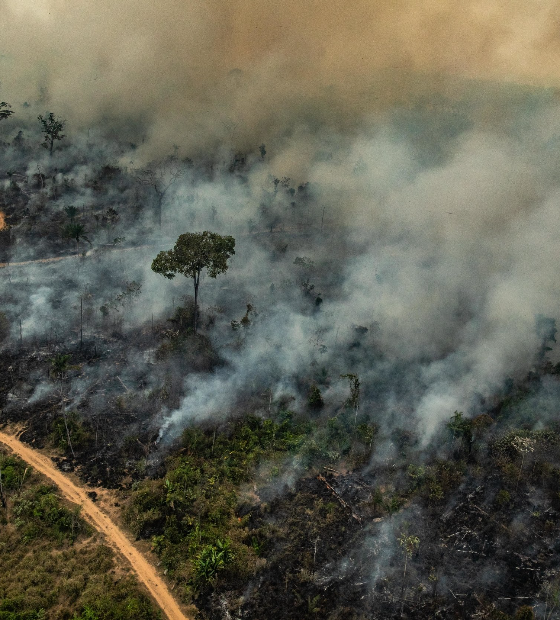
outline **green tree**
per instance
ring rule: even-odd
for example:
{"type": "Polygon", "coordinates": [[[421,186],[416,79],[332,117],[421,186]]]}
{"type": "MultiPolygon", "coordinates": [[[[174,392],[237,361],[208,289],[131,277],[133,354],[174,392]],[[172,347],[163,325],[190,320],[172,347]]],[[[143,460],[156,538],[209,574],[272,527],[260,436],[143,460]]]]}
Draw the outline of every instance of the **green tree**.
{"type": "Polygon", "coordinates": [[[401,597],[401,610],[400,615],[402,616],[404,605],[404,597],[406,582],[406,574],[408,561],[412,556],[414,552],[418,547],[420,543],[420,539],[414,535],[409,535],[405,532],[403,532],[398,539],[399,544],[404,557],[404,566],[402,582],[401,597]]]}
{"type": "Polygon", "coordinates": [[[62,413],[69,446],[74,458],[75,456],[70,435],[66,413],[64,405],[64,391],[63,386],[69,370],[73,368],[70,364],[71,354],[58,354],[50,360],[51,364],[50,375],[55,381],[59,380],[59,388],[62,405],[62,413]]]}
{"type": "Polygon", "coordinates": [[[230,547],[230,542],[227,540],[217,540],[215,545],[206,545],[199,554],[194,563],[196,579],[203,583],[212,581],[218,572],[224,568],[234,560],[235,556],[230,547]]]}
{"type": "Polygon", "coordinates": [[[197,330],[198,299],[199,284],[201,272],[205,267],[210,277],[216,278],[218,274],[225,272],[228,268],[227,261],[235,252],[235,239],[230,236],[225,236],[205,231],[201,233],[185,233],[179,236],[173,249],[160,252],[152,262],[151,269],[155,272],[171,280],[178,274],[193,278],[194,288],[194,334],[197,330]]]}
{"type": "Polygon", "coordinates": [[[349,407],[353,409],[355,414],[355,426],[357,422],[357,417],[359,409],[360,387],[360,383],[358,375],[350,373],[341,375],[341,378],[347,378],[349,382],[350,391],[350,395],[346,402],[345,401],[345,406],[349,407]]]}
{"type": "Polygon", "coordinates": [[[73,239],[76,243],[76,247],[77,255],[79,252],[79,243],[81,239],[86,241],[91,244],[91,243],[86,235],[86,231],[84,226],[81,223],[72,222],[67,224],[63,230],[63,237],[69,239],[73,239]]]}
{"type": "Polygon", "coordinates": [[[10,109],[11,105],[6,102],[0,102],[0,120],[4,120],[10,117],[14,112],[10,109]]]}
{"type": "Polygon", "coordinates": [[[55,140],[62,140],[65,136],[61,133],[64,128],[66,121],[58,119],[51,111],[46,118],[41,115],[37,116],[42,126],[42,132],[45,134],[44,137],[43,147],[49,150],[50,155],[52,156],[55,140]]]}

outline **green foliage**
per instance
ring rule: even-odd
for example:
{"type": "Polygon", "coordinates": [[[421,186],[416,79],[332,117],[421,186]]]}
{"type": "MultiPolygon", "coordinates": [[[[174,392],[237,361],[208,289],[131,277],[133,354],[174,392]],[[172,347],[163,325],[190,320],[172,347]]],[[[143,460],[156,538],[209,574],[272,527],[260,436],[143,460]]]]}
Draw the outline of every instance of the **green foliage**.
{"type": "Polygon", "coordinates": [[[77,537],[79,530],[85,525],[79,518],[79,508],[72,510],[62,507],[55,492],[56,488],[46,485],[41,485],[35,488],[25,491],[14,501],[13,512],[16,518],[15,523],[21,533],[23,542],[27,542],[38,537],[55,539],[60,542],[67,540],[73,542],[77,537]]]}
{"type": "Polygon", "coordinates": [[[61,379],[65,378],[66,374],[71,367],[69,363],[71,358],[71,354],[58,354],[50,360],[50,373],[51,377],[57,379],[61,379]]]}
{"type": "Polygon", "coordinates": [[[309,390],[307,402],[309,408],[314,409],[321,409],[324,405],[324,401],[321,393],[319,388],[316,384],[312,384],[309,390]]]}
{"type": "Polygon", "coordinates": [[[11,455],[0,454],[0,462],[1,480],[4,491],[12,491],[19,490],[25,481],[26,473],[29,469],[21,459],[11,455]]]}
{"type": "Polygon", "coordinates": [[[74,448],[80,448],[87,444],[91,437],[91,434],[84,424],[80,419],[77,411],[71,411],[66,414],[66,425],[64,418],[61,416],[54,419],[50,436],[50,440],[61,450],[66,451],[70,446],[68,442],[68,435],[70,435],[70,442],[74,448]]]}
{"type": "Polygon", "coordinates": [[[232,573],[244,574],[251,571],[262,548],[260,541],[257,549],[250,538],[246,540],[240,522],[235,513],[237,502],[237,486],[249,479],[256,466],[263,460],[271,460],[299,445],[302,430],[293,420],[291,413],[285,411],[278,421],[266,420],[253,416],[232,422],[224,428],[204,431],[193,427],[185,430],[182,437],[182,455],[169,460],[165,477],[161,480],[146,480],[136,485],[125,511],[125,520],[137,536],[151,536],[153,549],[160,557],[165,568],[176,578],[191,586],[195,591],[206,586],[225,567],[232,573]]]}
{"type": "Polygon", "coordinates": [[[63,130],[65,125],[65,121],[55,117],[54,113],[50,112],[46,118],[39,114],[38,118],[42,127],[41,131],[45,134],[44,137],[43,147],[49,150],[50,154],[52,155],[55,140],[57,141],[62,140],[65,136],[61,133],[63,130]]]}
{"type": "Polygon", "coordinates": [[[72,620],[100,620],[100,616],[95,612],[93,608],[88,605],[85,605],[82,612],[79,616],[75,614],[72,620]]]}
{"type": "Polygon", "coordinates": [[[500,490],[496,496],[496,503],[499,507],[503,507],[507,506],[510,502],[511,500],[511,496],[510,494],[507,490],[504,489],[500,490]]]}
{"type": "Polygon", "coordinates": [[[64,238],[74,240],[78,246],[80,241],[80,240],[84,240],[91,244],[91,243],[86,234],[85,226],[77,222],[69,222],[63,229],[62,234],[64,238]]]}
{"type": "Polygon", "coordinates": [[[173,249],[160,252],[152,262],[151,269],[155,272],[169,279],[173,279],[178,274],[193,278],[194,282],[195,303],[194,316],[194,329],[195,335],[197,330],[197,311],[198,289],[202,270],[206,269],[209,277],[216,278],[220,273],[224,273],[228,267],[227,262],[230,257],[235,254],[235,239],[230,236],[225,236],[205,231],[201,233],[185,233],[179,236],[173,249]]]}
{"type": "Polygon", "coordinates": [[[372,447],[373,441],[378,431],[378,427],[373,424],[362,423],[357,426],[356,431],[358,436],[362,442],[370,448],[372,447]]]}
{"type": "Polygon", "coordinates": [[[230,236],[225,236],[205,231],[201,233],[185,233],[179,236],[173,249],[160,252],[153,261],[151,267],[153,271],[169,279],[173,279],[178,273],[187,277],[198,278],[202,270],[206,268],[209,276],[213,278],[227,270],[227,261],[235,252],[235,239],[230,236]]]}
{"type": "Polygon", "coordinates": [[[153,606],[148,596],[142,593],[134,579],[127,577],[116,580],[112,573],[115,568],[113,550],[90,539],[91,529],[80,517],[78,507],[64,505],[59,498],[59,490],[48,484],[43,484],[36,474],[19,458],[0,453],[0,464],[4,494],[8,496],[7,518],[0,529],[0,620],[46,620],[50,618],[71,618],[79,620],[161,620],[161,614],[153,606]],[[73,545],[80,538],[81,545],[73,545]]]}
{"type": "Polygon", "coordinates": [[[231,549],[231,542],[228,540],[217,540],[214,545],[205,545],[195,559],[194,566],[196,580],[203,583],[210,582],[215,578],[217,573],[233,562],[235,556],[231,549]]]}
{"type": "Polygon", "coordinates": [[[465,419],[462,412],[455,411],[451,419],[447,424],[448,429],[451,431],[453,438],[460,438],[468,446],[470,445],[473,439],[472,430],[472,424],[471,420],[465,419]]]}
{"type": "Polygon", "coordinates": [[[410,557],[413,553],[418,547],[420,543],[420,539],[414,535],[409,535],[405,532],[398,537],[398,541],[402,551],[406,556],[410,557]]]}

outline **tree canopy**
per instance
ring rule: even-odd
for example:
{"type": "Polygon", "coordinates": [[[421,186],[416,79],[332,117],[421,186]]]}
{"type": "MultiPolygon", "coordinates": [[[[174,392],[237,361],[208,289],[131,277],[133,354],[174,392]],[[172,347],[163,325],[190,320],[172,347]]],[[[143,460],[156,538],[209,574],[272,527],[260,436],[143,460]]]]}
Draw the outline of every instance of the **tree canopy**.
{"type": "Polygon", "coordinates": [[[59,119],[51,111],[46,118],[41,115],[37,116],[42,126],[42,131],[45,135],[44,138],[43,147],[49,150],[49,151],[52,156],[54,145],[54,140],[62,140],[65,136],[61,133],[64,128],[66,121],[59,119]]]}
{"type": "Polygon", "coordinates": [[[193,278],[195,293],[194,330],[196,334],[196,321],[199,283],[202,270],[206,269],[209,276],[215,278],[221,273],[225,272],[228,268],[227,261],[235,252],[235,239],[230,236],[223,236],[216,233],[205,231],[201,233],[185,233],[179,236],[173,249],[160,252],[153,261],[151,267],[153,271],[171,280],[178,274],[193,278]]]}

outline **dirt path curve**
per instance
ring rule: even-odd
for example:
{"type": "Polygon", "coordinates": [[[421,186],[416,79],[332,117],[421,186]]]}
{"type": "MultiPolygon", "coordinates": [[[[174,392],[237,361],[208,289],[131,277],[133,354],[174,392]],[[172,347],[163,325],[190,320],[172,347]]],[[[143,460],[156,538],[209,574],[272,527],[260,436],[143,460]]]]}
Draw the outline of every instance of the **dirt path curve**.
{"type": "Polygon", "coordinates": [[[115,523],[90,500],[85,489],[76,485],[53,465],[49,458],[24,444],[15,437],[0,431],[0,441],[9,447],[13,452],[55,483],[66,498],[82,507],[82,515],[104,534],[108,542],[112,543],[130,563],[140,581],[144,583],[155,600],[169,620],[188,620],[170,593],[166,585],[160,578],[155,569],[133,545],[115,523]]]}
{"type": "MultiPolygon", "coordinates": [[[[0,262],[0,268],[4,268],[26,266],[36,264],[42,264],[51,263],[80,258],[84,258],[81,255],[71,254],[62,256],[42,258],[20,262],[0,262]]],[[[140,246],[135,246],[123,248],[115,247],[109,247],[103,248],[98,256],[103,256],[110,252],[126,252],[139,250],[153,247],[153,245],[145,244],[140,246]]],[[[85,258],[91,258],[95,255],[88,253],[85,258]]]]}

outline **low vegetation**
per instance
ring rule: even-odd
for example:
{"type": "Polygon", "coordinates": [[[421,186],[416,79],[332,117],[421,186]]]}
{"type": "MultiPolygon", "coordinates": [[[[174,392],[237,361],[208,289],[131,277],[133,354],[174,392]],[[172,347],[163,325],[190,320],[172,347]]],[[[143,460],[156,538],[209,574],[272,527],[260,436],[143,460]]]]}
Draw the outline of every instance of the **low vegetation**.
{"type": "Polygon", "coordinates": [[[112,550],[97,540],[95,533],[80,517],[79,509],[62,501],[56,488],[45,482],[18,458],[0,453],[2,504],[0,511],[0,620],[161,620],[161,614],[126,569],[119,569],[112,550]]]}

